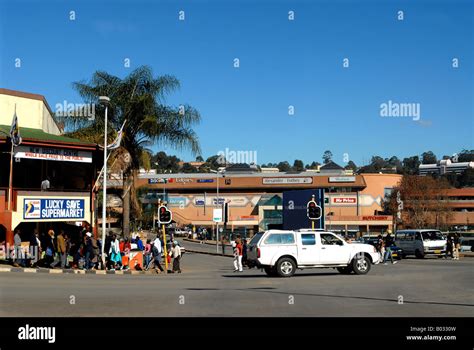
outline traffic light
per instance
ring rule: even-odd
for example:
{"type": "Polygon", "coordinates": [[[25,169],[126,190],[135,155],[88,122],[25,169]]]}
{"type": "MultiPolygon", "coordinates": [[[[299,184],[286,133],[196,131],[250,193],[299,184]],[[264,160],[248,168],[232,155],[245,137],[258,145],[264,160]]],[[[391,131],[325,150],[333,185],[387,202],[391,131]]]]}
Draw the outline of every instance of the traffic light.
{"type": "Polygon", "coordinates": [[[158,220],[160,224],[169,224],[172,220],[172,215],[170,210],[165,206],[160,206],[159,209],[159,216],[158,220]]]}
{"type": "Polygon", "coordinates": [[[227,203],[224,203],[224,208],[223,212],[224,211],[223,215],[224,219],[224,223],[227,223],[229,220],[229,203],[225,202],[227,203]]]}
{"type": "Polygon", "coordinates": [[[312,200],[313,201],[309,201],[307,205],[307,217],[311,220],[317,220],[321,218],[322,214],[322,208],[319,206],[318,206],[316,202],[312,200]]]}

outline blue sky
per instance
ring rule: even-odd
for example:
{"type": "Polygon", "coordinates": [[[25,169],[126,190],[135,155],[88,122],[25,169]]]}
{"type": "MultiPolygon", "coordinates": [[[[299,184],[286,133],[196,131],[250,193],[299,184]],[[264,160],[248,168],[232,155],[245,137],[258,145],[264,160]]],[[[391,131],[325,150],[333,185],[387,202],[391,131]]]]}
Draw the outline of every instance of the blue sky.
{"type": "MultiPolygon", "coordinates": [[[[0,87],[44,94],[52,108],[65,100],[74,103],[82,102],[71,86],[71,82],[89,79],[94,71],[99,69],[123,77],[139,65],[147,64],[153,67],[155,74],[173,74],[181,81],[181,90],[167,97],[166,104],[190,103],[200,111],[203,122],[196,128],[205,158],[222,150],[256,151],[258,163],[300,159],[307,163],[320,160],[324,150],[331,149],[335,161],[343,165],[344,153],[358,165],[366,163],[372,155],[405,157],[431,150],[440,156],[474,148],[473,1],[465,1],[219,1],[20,1],[0,0],[0,87]],[[418,122],[410,118],[384,118],[380,116],[380,104],[390,101],[401,103],[418,103],[422,115],[418,122]],[[179,10],[185,10],[185,21],[178,21],[179,10]],[[459,58],[459,68],[452,68],[452,58],[459,58]],[[397,20],[398,10],[404,11],[404,21],[397,20]],[[289,10],[295,11],[295,20],[288,21],[289,10]],[[22,68],[15,68],[15,58],[21,58],[22,68]],[[124,58],[131,59],[131,68],[124,67],[124,58]],[[76,13],[75,21],[68,20],[71,9],[76,13]],[[233,68],[234,58],[240,59],[240,68],[233,68]],[[288,115],[289,105],[295,106],[295,115],[288,115]],[[349,68],[343,68],[343,58],[349,58],[349,68]]],[[[180,152],[158,144],[154,150],[163,150],[187,160],[195,159],[188,151],[180,152]]]]}

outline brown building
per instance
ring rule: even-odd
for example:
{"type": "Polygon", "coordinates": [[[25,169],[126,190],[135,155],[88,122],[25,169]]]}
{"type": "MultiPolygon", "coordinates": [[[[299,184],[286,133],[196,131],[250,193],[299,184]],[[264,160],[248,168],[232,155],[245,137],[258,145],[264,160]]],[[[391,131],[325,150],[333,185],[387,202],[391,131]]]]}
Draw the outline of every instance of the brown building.
{"type": "Polygon", "coordinates": [[[378,232],[392,228],[393,218],[389,215],[378,215],[382,210],[381,203],[384,198],[401,179],[401,175],[391,174],[378,174],[348,175],[339,169],[320,173],[312,172],[288,173],[257,173],[227,172],[223,174],[141,174],[136,184],[142,194],[142,201],[145,210],[156,211],[158,199],[165,199],[173,213],[173,219],[180,225],[189,225],[211,227],[215,224],[212,220],[213,208],[221,207],[224,202],[229,203],[229,220],[227,226],[230,231],[241,230],[255,232],[281,223],[282,192],[290,190],[323,188],[325,192],[325,220],[327,229],[344,232],[352,231],[371,232],[378,232]]]}

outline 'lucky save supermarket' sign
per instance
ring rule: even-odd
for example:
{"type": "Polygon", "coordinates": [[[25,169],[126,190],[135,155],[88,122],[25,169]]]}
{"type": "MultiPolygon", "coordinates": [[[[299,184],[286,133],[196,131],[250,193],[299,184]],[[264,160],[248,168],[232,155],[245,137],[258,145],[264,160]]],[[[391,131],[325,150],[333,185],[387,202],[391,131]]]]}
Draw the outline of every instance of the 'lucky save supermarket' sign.
{"type": "Polygon", "coordinates": [[[49,198],[45,199],[31,198],[24,198],[24,212],[23,218],[27,220],[40,220],[63,219],[67,220],[84,219],[85,217],[85,199],[67,199],[49,198]]]}

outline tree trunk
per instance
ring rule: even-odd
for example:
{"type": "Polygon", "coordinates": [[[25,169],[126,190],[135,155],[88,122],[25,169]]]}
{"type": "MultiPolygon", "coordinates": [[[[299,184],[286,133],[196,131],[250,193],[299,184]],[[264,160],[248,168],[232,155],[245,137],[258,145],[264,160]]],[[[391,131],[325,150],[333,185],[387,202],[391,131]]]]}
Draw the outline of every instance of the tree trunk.
{"type": "Polygon", "coordinates": [[[124,238],[129,238],[130,236],[130,199],[131,191],[130,187],[129,182],[130,177],[125,177],[124,175],[123,184],[123,189],[124,193],[123,200],[123,217],[122,221],[123,231],[124,238]]]}

